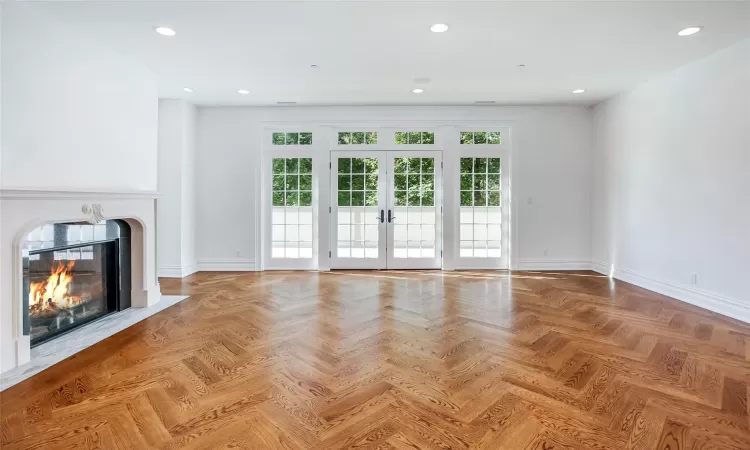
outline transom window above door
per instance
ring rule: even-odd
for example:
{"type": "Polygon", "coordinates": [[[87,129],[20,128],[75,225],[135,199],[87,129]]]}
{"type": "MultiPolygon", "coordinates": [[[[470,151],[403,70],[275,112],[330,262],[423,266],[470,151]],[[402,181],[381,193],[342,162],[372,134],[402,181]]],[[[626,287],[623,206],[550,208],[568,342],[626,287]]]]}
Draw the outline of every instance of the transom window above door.
{"type": "Polygon", "coordinates": [[[301,145],[312,145],[312,132],[274,132],[272,135],[272,145],[278,146],[301,145]]]}
{"type": "Polygon", "coordinates": [[[372,145],[378,143],[378,133],[373,131],[356,131],[352,132],[338,132],[338,145],[372,145]]]}
{"type": "Polygon", "coordinates": [[[460,143],[463,145],[472,145],[501,144],[501,135],[499,131],[479,131],[475,132],[460,132],[460,143]]]}
{"type": "Polygon", "coordinates": [[[435,132],[419,131],[397,131],[395,134],[395,144],[402,145],[406,144],[415,145],[426,145],[435,143],[435,132]]]}

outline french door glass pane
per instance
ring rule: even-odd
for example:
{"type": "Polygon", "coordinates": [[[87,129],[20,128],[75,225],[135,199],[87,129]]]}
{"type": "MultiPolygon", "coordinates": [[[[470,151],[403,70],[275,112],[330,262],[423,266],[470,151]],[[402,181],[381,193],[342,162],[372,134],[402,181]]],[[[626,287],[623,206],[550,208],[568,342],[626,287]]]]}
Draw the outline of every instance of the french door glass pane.
{"type": "Polygon", "coordinates": [[[312,258],[313,236],[312,227],[313,223],[312,202],[312,158],[274,158],[272,162],[272,215],[271,236],[272,240],[271,251],[272,258],[312,258]]]}
{"type": "Polygon", "coordinates": [[[502,256],[501,247],[502,224],[501,183],[500,158],[461,158],[460,165],[461,171],[460,180],[459,253],[459,257],[488,258],[498,258],[502,256]]]}
{"type": "Polygon", "coordinates": [[[393,178],[395,222],[393,226],[393,239],[394,243],[393,256],[397,258],[434,258],[436,253],[435,244],[435,162],[434,158],[394,158],[394,173],[393,178]]]}
{"type": "Polygon", "coordinates": [[[338,158],[337,189],[337,233],[338,239],[336,250],[338,258],[378,258],[379,252],[378,205],[378,158],[338,158]]]}

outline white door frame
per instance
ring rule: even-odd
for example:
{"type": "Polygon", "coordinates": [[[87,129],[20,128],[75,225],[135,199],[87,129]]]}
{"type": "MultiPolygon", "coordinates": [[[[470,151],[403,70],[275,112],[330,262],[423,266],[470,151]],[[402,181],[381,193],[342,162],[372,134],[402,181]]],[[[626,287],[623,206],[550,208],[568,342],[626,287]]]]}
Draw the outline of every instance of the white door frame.
{"type": "MultiPolygon", "coordinates": [[[[261,136],[262,159],[269,158],[278,151],[269,145],[271,133],[278,130],[311,130],[313,134],[313,157],[317,218],[316,223],[318,232],[316,238],[318,246],[316,270],[330,271],[330,260],[329,253],[335,244],[330,239],[330,216],[324,212],[330,208],[330,176],[324,176],[325,165],[331,165],[331,150],[441,150],[444,167],[443,182],[443,207],[446,212],[459,207],[459,164],[462,151],[469,150],[460,145],[460,132],[468,130],[500,130],[503,136],[501,147],[503,151],[503,187],[507,186],[503,201],[509,217],[507,238],[509,250],[506,254],[510,271],[517,269],[519,251],[520,167],[518,163],[519,137],[514,120],[488,121],[476,120],[385,120],[367,121],[264,121],[261,136]],[[394,145],[395,131],[412,129],[435,131],[435,144],[418,146],[394,145]],[[337,143],[338,132],[349,130],[378,131],[378,144],[361,146],[356,145],[342,146],[337,143]],[[509,203],[505,201],[505,194],[509,197],[509,203]]],[[[254,199],[255,221],[255,265],[258,271],[267,269],[263,243],[268,232],[263,219],[266,211],[265,205],[271,197],[263,178],[268,176],[259,164],[249,169],[255,176],[255,192],[261,194],[254,199]]],[[[444,245],[443,270],[464,269],[452,245],[444,245]]],[[[459,241],[458,226],[451,220],[444,220],[442,233],[444,242],[450,243],[459,241]]]]}
{"type": "Polygon", "coordinates": [[[353,150],[349,151],[333,150],[331,154],[330,175],[330,218],[331,268],[342,269],[438,269],[442,267],[442,152],[438,150],[375,150],[367,152],[363,150],[353,150]],[[395,179],[394,160],[399,157],[420,158],[434,158],[434,200],[435,252],[433,258],[395,258],[394,228],[399,220],[406,220],[397,209],[394,194],[395,179]],[[378,204],[370,216],[365,216],[365,220],[371,220],[378,224],[378,258],[339,257],[337,246],[339,230],[338,181],[338,164],[340,158],[359,158],[368,157],[378,157],[378,204]]]}

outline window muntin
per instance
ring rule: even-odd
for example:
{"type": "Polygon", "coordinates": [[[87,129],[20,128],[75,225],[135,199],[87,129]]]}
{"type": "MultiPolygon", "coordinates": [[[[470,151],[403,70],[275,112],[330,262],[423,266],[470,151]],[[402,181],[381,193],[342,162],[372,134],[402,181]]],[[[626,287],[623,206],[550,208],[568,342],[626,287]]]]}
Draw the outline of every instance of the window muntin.
{"type": "Polygon", "coordinates": [[[394,240],[393,258],[435,258],[435,235],[436,231],[435,216],[435,158],[394,158],[394,210],[395,222],[393,226],[394,240]]]}
{"type": "Polygon", "coordinates": [[[377,132],[371,132],[356,131],[352,132],[338,132],[338,141],[337,141],[339,145],[372,145],[377,144],[378,134],[377,132]]]}
{"type": "Polygon", "coordinates": [[[272,158],[272,216],[271,235],[272,245],[271,254],[272,258],[312,258],[313,240],[312,181],[312,158],[272,158]]]}
{"type": "Polygon", "coordinates": [[[435,132],[417,131],[399,131],[395,133],[395,143],[401,145],[405,144],[416,145],[427,145],[435,143],[435,132]]]}
{"type": "Polygon", "coordinates": [[[502,199],[500,158],[460,158],[460,216],[459,221],[460,257],[489,258],[498,258],[502,256],[502,199]]]}
{"type": "Polygon", "coordinates": [[[337,220],[337,257],[342,258],[379,258],[379,231],[377,218],[378,214],[378,166],[379,162],[377,158],[347,158],[338,158],[337,189],[337,220]]]}
{"type": "Polygon", "coordinates": [[[460,143],[463,145],[472,145],[495,144],[501,144],[501,133],[498,131],[479,131],[477,132],[460,132],[460,143]]]}
{"type": "Polygon", "coordinates": [[[312,145],[312,132],[276,132],[272,134],[272,145],[312,145]]]}

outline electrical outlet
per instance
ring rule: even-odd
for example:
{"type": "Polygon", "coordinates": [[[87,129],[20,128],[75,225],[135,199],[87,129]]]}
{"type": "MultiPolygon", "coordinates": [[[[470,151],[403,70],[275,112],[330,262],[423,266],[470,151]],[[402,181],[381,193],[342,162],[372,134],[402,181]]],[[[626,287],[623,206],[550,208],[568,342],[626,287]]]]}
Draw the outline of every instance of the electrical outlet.
{"type": "Polygon", "coordinates": [[[241,252],[240,250],[236,250],[236,257],[241,257],[241,252]]]}
{"type": "Polygon", "coordinates": [[[532,197],[528,197],[527,200],[527,204],[529,204],[529,205],[533,204],[533,199],[532,197]]]}
{"type": "Polygon", "coordinates": [[[693,285],[697,285],[698,283],[698,275],[694,273],[694,274],[691,275],[691,284],[693,285]]]}

